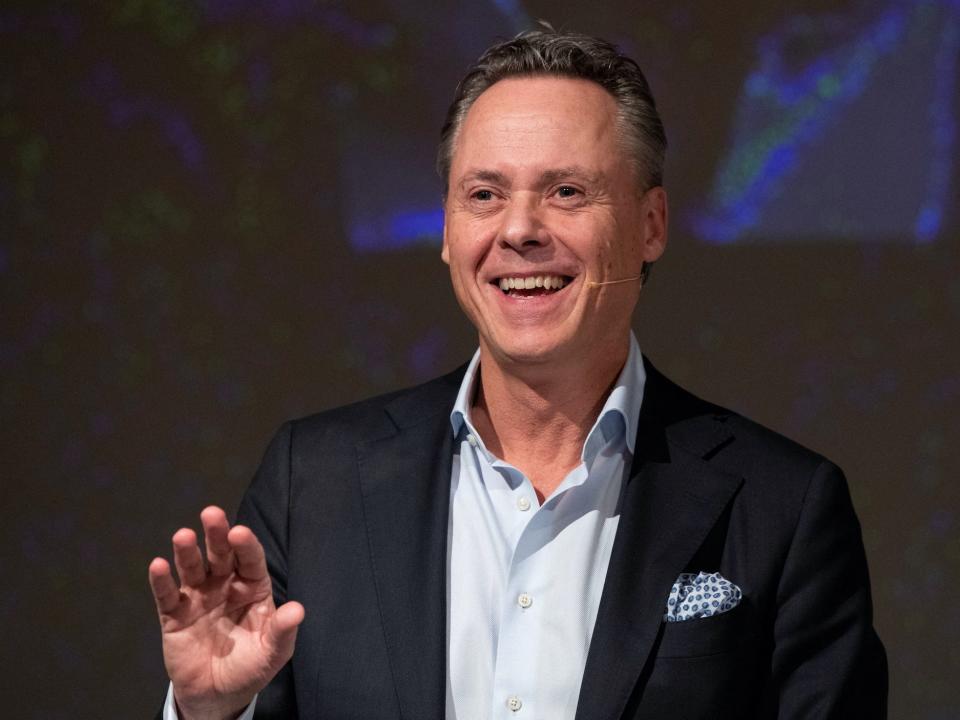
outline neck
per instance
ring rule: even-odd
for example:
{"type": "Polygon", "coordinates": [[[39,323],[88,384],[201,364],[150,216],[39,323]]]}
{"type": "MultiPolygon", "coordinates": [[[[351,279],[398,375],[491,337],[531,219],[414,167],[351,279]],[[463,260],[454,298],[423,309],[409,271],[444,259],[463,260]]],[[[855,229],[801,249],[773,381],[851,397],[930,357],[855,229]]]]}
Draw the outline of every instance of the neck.
{"type": "Polygon", "coordinates": [[[472,419],[490,451],[519,469],[530,479],[541,501],[553,491],[571,469],[580,463],[581,450],[628,355],[629,335],[612,348],[596,353],[588,362],[550,363],[532,366],[499,361],[481,345],[480,379],[471,410],[472,419]]]}

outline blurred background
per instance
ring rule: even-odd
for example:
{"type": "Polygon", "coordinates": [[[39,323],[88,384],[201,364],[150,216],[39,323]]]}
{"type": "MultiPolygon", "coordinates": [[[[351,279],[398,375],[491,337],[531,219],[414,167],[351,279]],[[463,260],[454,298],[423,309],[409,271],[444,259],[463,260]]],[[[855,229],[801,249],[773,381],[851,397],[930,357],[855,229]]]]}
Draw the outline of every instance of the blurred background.
{"type": "Polygon", "coordinates": [[[554,26],[604,36],[638,59],[654,88],[670,140],[666,177],[672,212],[671,243],[645,291],[634,323],[643,349],[663,372],[700,395],[733,408],[829,456],[846,470],[863,529],[873,581],[876,623],[891,660],[891,718],[953,720],[960,717],[960,482],[960,146],[960,3],[956,0],[767,0],[607,2],[524,1],[112,0],[90,3],[31,0],[0,8],[0,458],[3,716],[22,718],[148,717],[160,706],[166,687],[145,566],[209,502],[234,510],[273,430],[287,419],[430,378],[465,362],[477,342],[453,298],[438,251],[442,214],[433,158],[443,114],[462,72],[485,47],[547,18],[554,26]]]}

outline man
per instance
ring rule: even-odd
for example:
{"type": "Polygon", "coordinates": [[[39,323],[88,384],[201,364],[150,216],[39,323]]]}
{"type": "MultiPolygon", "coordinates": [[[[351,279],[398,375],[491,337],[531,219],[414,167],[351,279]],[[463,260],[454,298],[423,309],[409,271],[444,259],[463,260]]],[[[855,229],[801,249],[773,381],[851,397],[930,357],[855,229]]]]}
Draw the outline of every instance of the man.
{"type": "Polygon", "coordinates": [[[629,325],[643,282],[667,243],[667,198],[661,183],[665,139],[652,97],[638,66],[601,40],[538,30],[489,49],[460,85],[442,136],[439,165],[446,187],[443,251],[457,298],[479,333],[479,351],[467,368],[422,386],[287,424],[275,438],[240,508],[241,524],[230,529],[222,509],[202,512],[207,568],[193,531],[183,528],[172,537],[180,587],[162,558],[149,565],[171,685],[165,716],[188,718],[264,717],[339,718],[884,718],[887,670],[883,649],[872,627],[869,586],[860,533],[841,471],[823,458],[675,386],[641,357],[629,325]]]}

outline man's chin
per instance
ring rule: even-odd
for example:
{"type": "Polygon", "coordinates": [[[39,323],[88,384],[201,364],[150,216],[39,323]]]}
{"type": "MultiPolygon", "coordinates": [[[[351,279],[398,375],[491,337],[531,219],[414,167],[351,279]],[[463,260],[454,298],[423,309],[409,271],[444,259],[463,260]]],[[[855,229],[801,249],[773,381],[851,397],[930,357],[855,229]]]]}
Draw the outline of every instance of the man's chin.
{"type": "Polygon", "coordinates": [[[490,358],[505,369],[512,368],[534,367],[546,365],[562,366],[577,355],[576,351],[571,348],[571,343],[552,338],[526,336],[509,342],[493,343],[485,343],[481,341],[481,350],[484,357],[490,358]]]}

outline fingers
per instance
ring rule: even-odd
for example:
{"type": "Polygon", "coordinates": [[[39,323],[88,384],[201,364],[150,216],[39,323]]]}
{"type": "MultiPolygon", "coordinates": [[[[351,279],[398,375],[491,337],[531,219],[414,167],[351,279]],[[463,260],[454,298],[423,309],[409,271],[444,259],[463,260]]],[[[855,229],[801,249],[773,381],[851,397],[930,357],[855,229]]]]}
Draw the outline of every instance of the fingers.
{"type": "Polygon", "coordinates": [[[262,639],[268,650],[274,657],[278,666],[284,664],[293,654],[298,628],[305,615],[304,607],[298,602],[290,601],[279,608],[275,611],[265,627],[262,639]]]}
{"type": "Polygon", "coordinates": [[[203,559],[198,546],[196,533],[192,530],[187,528],[182,528],[174,534],[172,539],[174,554],[174,560],[180,580],[182,585],[196,587],[203,583],[206,577],[206,570],[203,563],[203,559]]]}
{"type": "Polygon", "coordinates": [[[204,532],[207,558],[210,573],[215,576],[222,577],[230,574],[234,567],[234,553],[227,538],[229,530],[229,525],[226,514],[223,510],[215,506],[209,506],[202,511],[200,516],[204,532]]]}
{"type": "Polygon", "coordinates": [[[236,573],[242,578],[248,580],[259,580],[268,576],[268,572],[263,549],[253,532],[247,527],[237,525],[230,530],[227,537],[235,556],[236,573]]]}
{"type": "MultiPolygon", "coordinates": [[[[196,534],[192,529],[182,528],[174,534],[172,540],[175,564],[181,585],[185,587],[199,587],[209,576],[226,577],[235,571],[242,579],[255,581],[269,578],[263,548],[251,530],[243,526],[236,526],[231,529],[225,512],[217,506],[210,506],[201,511],[201,522],[204,530],[207,561],[207,567],[199,547],[196,534]]],[[[164,591],[169,594],[166,580],[162,580],[164,591]]],[[[157,579],[163,575],[158,564],[157,579]]],[[[165,572],[169,577],[169,565],[165,572]]]]}
{"type": "Polygon", "coordinates": [[[162,614],[170,614],[178,606],[180,599],[180,591],[172,576],[169,563],[164,558],[155,558],[150,564],[148,570],[148,578],[158,611],[162,614]]]}

